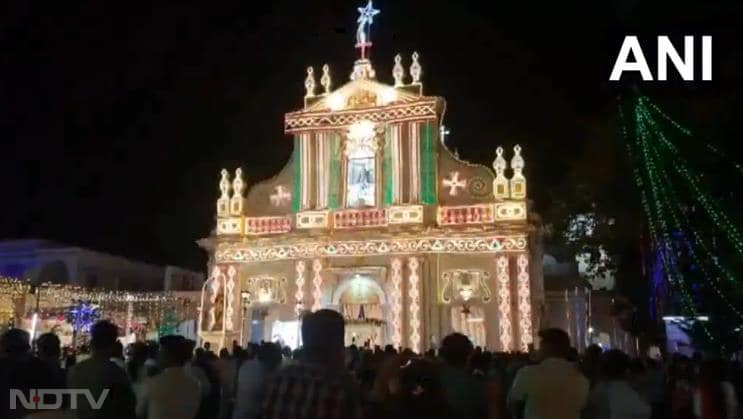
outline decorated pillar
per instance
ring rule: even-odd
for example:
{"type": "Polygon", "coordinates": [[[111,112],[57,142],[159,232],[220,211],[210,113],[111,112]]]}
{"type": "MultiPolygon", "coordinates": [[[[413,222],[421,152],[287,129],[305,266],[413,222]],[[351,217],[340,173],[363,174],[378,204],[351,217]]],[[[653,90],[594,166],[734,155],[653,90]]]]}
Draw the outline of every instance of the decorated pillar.
{"type": "Polygon", "coordinates": [[[416,353],[420,353],[421,347],[421,321],[420,274],[418,269],[420,265],[418,257],[412,256],[408,260],[408,267],[409,271],[408,282],[408,288],[407,292],[408,296],[408,327],[409,339],[408,343],[411,349],[416,353]]]}
{"type": "Polygon", "coordinates": [[[322,285],[323,281],[322,274],[323,265],[321,259],[314,259],[312,265],[313,276],[312,279],[312,296],[313,300],[312,307],[312,311],[316,311],[322,308],[321,306],[322,290],[322,285]]]}
{"type": "Polygon", "coordinates": [[[214,347],[220,349],[227,346],[234,339],[238,339],[240,326],[239,305],[240,287],[237,268],[232,265],[215,265],[212,271],[210,278],[206,281],[202,290],[202,299],[199,330],[200,338],[211,343],[214,347]]]}
{"type": "Polygon", "coordinates": [[[513,349],[513,337],[512,316],[511,293],[509,269],[509,260],[507,256],[499,254],[496,258],[496,278],[497,288],[499,317],[498,321],[499,329],[499,340],[502,351],[509,351],[513,349]]]}
{"type": "Polygon", "coordinates": [[[305,309],[304,298],[305,276],[306,264],[304,260],[300,260],[296,262],[295,267],[296,274],[295,281],[296,290],[295,294],[296,312],[298,317],[305,309]]]}
{"type": "Polygon", "coordinates": [[[390,294],[391,324],[391,336],[392,344],[397,348],[402,346],[402,266],[402,260],[398,257],[394,257],[391,259],[390,286],[390,294]]]}
{"type": "Polygon", "coordinates": [[[517,266],[516,279],[518,300],[519,332],[520,341],[519,346],[520,350],[527,351],[529,345],[533,343],[532,312],[530,283],[530,279],[528,270],[529,266],[529,259],[527,253],[520,253],[517,258],[517,266]]]}

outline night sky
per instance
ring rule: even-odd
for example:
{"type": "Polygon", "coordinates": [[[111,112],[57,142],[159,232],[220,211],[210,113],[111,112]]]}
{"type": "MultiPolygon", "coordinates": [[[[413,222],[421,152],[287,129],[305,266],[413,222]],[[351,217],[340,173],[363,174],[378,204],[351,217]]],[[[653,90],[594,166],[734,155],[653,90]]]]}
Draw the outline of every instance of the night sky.
{"type": "MultiPolygon", "coordinates": [[[[274,175],[290,157],[291,140],[283,134],[283,113],[301,108],[306,65],[330,64],[335,87],[346,81],[356,54],[354,49],[356,9],[363,1],[241,1],[219,2],[7,1],[0,11],[0,179],[3,199],[0,238],[47,238],[145,260],[203,269],[207,257],[194,243],[213,229],[219,168],[242,166],[251,183],[274,175]]],[[[377,0],[374,5],[381,10],[372,27],[373,59],[379,80],[389,82],[394,53],[401,52],[407,64],[413,50],[420,52],[425,93],[447,98],[446,124],[452,131],[448,144],[467,159],[490,164],[496,145],[523,145],[531,194],[539,211],[548,211],[554,192],[581,175],[607,181],[607,194],[619,178],[631,183],[616,122],[617,96],[627,97],[629,83],[609,83],[609,73],[624,35],[640,34],[651,68],[655,69],[655,35],[671,35],[680,47],[683,35],[713,35],[714,82],[639,83],[639,87],[679,119],[734,156],[740,156],[743,115],[741,2],[675,1],[487,2],[485,6],[459,1],[439,2],[377,0]]]]}

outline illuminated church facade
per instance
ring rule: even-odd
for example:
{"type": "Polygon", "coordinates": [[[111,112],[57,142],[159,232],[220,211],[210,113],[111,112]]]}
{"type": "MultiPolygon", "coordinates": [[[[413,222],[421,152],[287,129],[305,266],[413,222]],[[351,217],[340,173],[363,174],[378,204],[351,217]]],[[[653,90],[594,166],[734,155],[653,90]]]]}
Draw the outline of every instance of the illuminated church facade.
{"type": "Polygon", "coordinates": [[[376,12],[370,4],[360,10],[357,46],[361,50],[348,82],[334,89],[327,64],[318,76],[308,67],[303,108],[285,115],[284,132],[295,142],[291,159],[276,176],[247,188],[241,169],[221,172],[214,233],[199,243],[210,253],[209,278],[203,287],[199,324],[199,337],[217,348],[251,340],[279,340],[290,346],[300,346],[299,323],[304,312],[327,308],[339,311],[346,319],[346,344],[391,345],[421,352],[436,345],[444,335],[456,331],[466,334],[475,344],[499,351],[527,350],[540,324],[544,305],[537,218],[529,209],[523,159],[519,145],[508,151],[494,147],[493,169],[459,160],[442,142],[444,98],[424,94],[421,63],[416,52],[406,69],[399,54],[395,57],[391,85],[379,82],[368,56],[370,23],[376,12]]]}

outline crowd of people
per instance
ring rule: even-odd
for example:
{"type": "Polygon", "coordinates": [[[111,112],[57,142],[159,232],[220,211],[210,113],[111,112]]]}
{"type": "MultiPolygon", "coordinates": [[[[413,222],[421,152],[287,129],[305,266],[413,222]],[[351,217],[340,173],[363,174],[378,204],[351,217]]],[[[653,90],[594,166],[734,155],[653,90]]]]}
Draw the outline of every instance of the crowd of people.
{"type": "Polygon", "coordinates": [[[340,314],[329,309],[307,314],[302,320],[302,348],[292,351],[269,341],[241,348],[236,342],[215,354],[208,343],[196,348],[196,342],[177,335],[162,337],[157,344],[140,342],[122,347],[117,326],[107,321],[96,322],[90,330],[90,355],[77,362],[63,356],[58,337],[51,333],[39,336],[32,351],[29,333],[19,329],[9,329],[0,340],[0,386],[3,396],[0,418],[163,419],[403,418],[624,419],[739,419],[738,402],[743,383],[740,365],[725,359],[671,355],[665,362],[648,358],[632,359],[620,351],[591,346],[580,356],[571,347],[569,336],[560,329],[545,329],[540,334],[539,350],[533,353],[493,353],[474,346],[466,336],[456,333],[444,337],[438,349],[419,354],[391,347],[344,347],[344,321],[340,314]],[[11,389],[18,390],[31,400],[45,402],[50,393],[34,398],[33,389],[65,389],[88,389],[92,398],[65,399],[58,410],[39,410],[20,403],[11,403],[11,389]],[[102,399],[100,408],[94,401],[102,399]]]}

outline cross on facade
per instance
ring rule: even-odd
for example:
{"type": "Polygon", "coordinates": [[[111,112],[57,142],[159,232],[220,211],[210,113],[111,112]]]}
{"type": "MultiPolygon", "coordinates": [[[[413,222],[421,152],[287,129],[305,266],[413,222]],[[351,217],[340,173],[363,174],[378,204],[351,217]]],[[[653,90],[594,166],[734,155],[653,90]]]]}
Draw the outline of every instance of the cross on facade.
{"type": "Polygon", "coordinates": [[[270,195],[270,199],[271,203],[275,206],[281,206],[291,198],[291,194],[287,191],[285,189],[283,185],[279,185],[274,188],[274,194],[270,195]]]}
{"type": "Polygon", "coordinates": [[[459,188],[465,189],[467,183],[465,179],[459,180],[459,172],[453,171],[455,172],[450,172],[449,177],[443,180],[443,186],[449,188],[449,195],[456,196],[459,188]]]}

